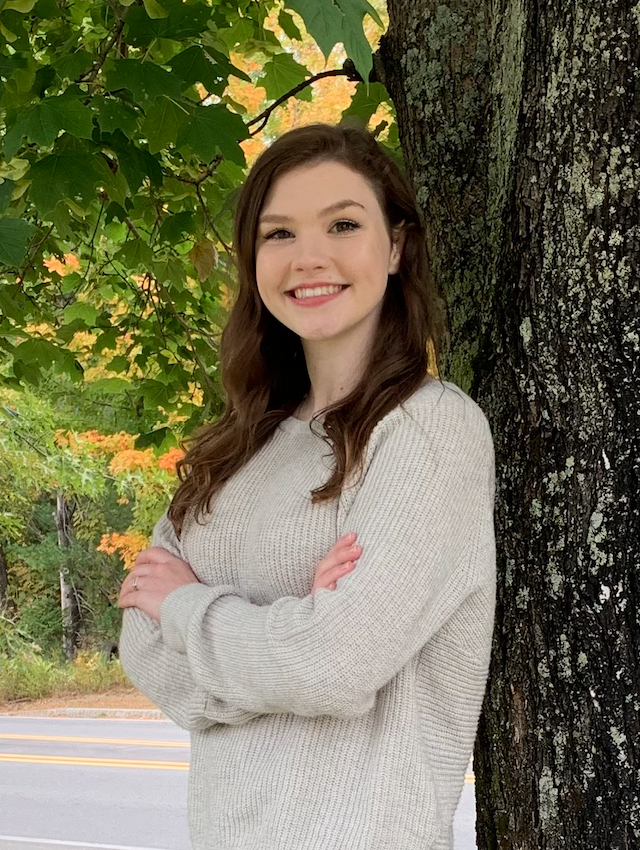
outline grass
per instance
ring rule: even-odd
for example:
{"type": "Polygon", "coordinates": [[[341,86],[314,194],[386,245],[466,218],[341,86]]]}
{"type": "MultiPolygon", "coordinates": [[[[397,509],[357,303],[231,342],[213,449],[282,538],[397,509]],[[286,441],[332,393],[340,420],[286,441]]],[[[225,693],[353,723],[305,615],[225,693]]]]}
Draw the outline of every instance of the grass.
{"type": "Polygon", "coordinates": [[[79,653],[74,662],[62,663],[49,660],[35,653],[23,652],[11,658],[0,657],[0,704],[17,700],[88,694],[105,691],[117,687],[130,688],[131,684],[125,675],[118,660],[107,660],[101,653],[79,653]]]}

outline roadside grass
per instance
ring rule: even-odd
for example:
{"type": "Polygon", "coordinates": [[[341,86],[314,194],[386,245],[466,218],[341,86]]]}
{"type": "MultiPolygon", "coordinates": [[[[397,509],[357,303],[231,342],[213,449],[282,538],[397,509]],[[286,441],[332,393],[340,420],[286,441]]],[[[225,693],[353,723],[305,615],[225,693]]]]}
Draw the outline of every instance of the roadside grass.
{"type": "Polygon", "coordinates": [[[131,684],[122,670],[120,663],[117,659],[107,660],[105,656],[98,652],[79,652],[74,662],[63,662],[47,659],[36,653],[22,652],[10,658],[0,657],[0,704],[20,700],[32,700],[51,697],[79,695],[103,692],[115,688],[131,688],[131,684]]]}

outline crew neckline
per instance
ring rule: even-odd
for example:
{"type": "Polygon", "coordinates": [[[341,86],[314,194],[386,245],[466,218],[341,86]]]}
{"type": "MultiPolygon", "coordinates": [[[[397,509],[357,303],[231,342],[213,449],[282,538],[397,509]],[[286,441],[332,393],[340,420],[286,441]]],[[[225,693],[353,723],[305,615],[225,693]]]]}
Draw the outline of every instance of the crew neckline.
{"type": "MultiPolygon", "coordinates": [[[[280,426],[286,431],[293,433],[311,432],[310,427],[312,420],[301,420],[293,416],[289,416],[289,417],[281,421],[280,426]]],[[[315,420],[317,425],[323,426],[325,417],[324,415],[315,420]]]]}

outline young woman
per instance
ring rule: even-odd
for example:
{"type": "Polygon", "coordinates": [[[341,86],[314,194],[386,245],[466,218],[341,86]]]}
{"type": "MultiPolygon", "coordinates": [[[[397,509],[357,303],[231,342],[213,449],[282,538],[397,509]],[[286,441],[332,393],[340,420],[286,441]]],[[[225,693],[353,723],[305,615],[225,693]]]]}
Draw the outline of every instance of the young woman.
{"type": "Polygon", "coordinates": [[[437,361],[443,329],[442,311],[428,267],[424,234],[409,183],[370,134],[354,128],[314,125],[291,131],[274,142],[255,162],[238,200],[235,228],[239,291],[220,344],[222,378],[228,398],[222,417],[197,435],[178,471],[181,482],[169,508],[154,528],[152,547],[141,553],[122,587],[119,605],[125,609],[119,656],[132,682],[192,735],[189,811],[191,841],[200,850],[451,850],[453,819],[473,745],[488,671],[495,604],[494,455],[490,424],[476,403],[456,386],[429,374],[429,349],[437,361]]]}

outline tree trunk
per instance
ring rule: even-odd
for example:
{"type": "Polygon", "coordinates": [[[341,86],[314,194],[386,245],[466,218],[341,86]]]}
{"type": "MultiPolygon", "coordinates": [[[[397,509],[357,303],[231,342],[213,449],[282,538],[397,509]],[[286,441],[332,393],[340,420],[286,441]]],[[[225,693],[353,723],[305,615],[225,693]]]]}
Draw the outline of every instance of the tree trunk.
{"type": "MultiPolygon", "coordinates": [[[[64,566],[59,571],[60,583],[62,623],[63,623],[63,651],[67,660],[73,660],[77,650],[80,628],[80,608],[75,588],[70,580],[68,567],[64,566]]],[[[58,545],[66,549],[70,546],[73,533],[73,514],[75,509],[71,506],[62,493],[58,493],[57,499],[56,522],[58,533],[58,545]]]]}
{"type": "Polygon", "coordinates": [[[640,737],[639,590],[636,570],[640,559],[640,303],[638,264],[640,257],[640,88],[640,6],[630,1],[552,3],[547,0],[456,0],[388,0],[390,26],[379,47],[384,81],[395,103],[405,160],[422,208],[434,268],[449,304],[452,337],[443,372],[477,399],[491,421],[496,451],[496,526],[499,580],[492,664],[475,750],[478,847],[517,850],[629,850],[640,845],[640,737]]]}

